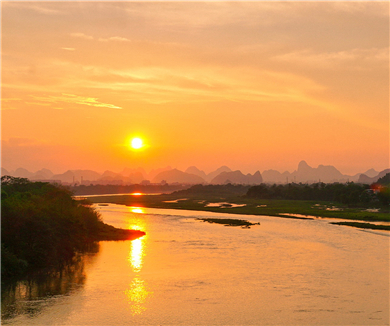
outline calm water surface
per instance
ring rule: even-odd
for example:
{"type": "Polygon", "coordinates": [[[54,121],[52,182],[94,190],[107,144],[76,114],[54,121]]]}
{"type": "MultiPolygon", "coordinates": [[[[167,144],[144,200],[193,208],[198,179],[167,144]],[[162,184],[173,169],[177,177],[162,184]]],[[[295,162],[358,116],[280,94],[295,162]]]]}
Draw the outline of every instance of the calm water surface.
{"type": "Polygon", "coordinates": [[[138,208],[110,204],[106,206],[97,206],[105,222],[116,226],[144,230],[148,235],[133,241],[101,242],[97,251],[84,256],[76,266],[59,277],[37,282],[20,283],[2,299],[2,324],[7,325],[259,325],[263,324],[290,325],[389,325],[389,233],[363,230],[334,225],[322,220],[299,220],[260,216],[249,216],[177,210],[138,208]],[[197,217],[219,217],[245,219],[262,224],[248,229],[211,224],[196,220],[197,217]]]}

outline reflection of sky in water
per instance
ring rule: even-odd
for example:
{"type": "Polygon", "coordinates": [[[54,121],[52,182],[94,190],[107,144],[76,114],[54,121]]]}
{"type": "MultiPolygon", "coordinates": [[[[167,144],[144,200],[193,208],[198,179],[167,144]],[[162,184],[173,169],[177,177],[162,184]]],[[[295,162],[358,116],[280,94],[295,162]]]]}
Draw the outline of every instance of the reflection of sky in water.
{"type": "MultiPolygon", "coordinates": [[[[133,316],[142,314],[147,309],[145,305],[147,299],[153,293],[147,290],[147,283],[143,280],[139,274],[141,271],[143,264],[143,259],[145,255],[145,245],[147,240],[147,236],[145,236],[131,241],[130,249],[128,257],[128,260],[134,273],[137,273],[129,285],[129,289],[125,290],[126,299],[130,305],[130,309],[133,316]]],[[[142,215],[144,212],[143,208],[139,207],[129,207],[130,212],[135,213],[135,214],[131,216],[128,222],[129,229],[133,229],[145,231],[146,229],[146,224],[142,215]]]]}
{"type": "Polygon", "coordinates": [[[144,213],[132,212],[130,207],[111,204],[107,206],[99,206],[104,222],[123,228],[136,228],[146,232],[146,236],[133,241],[101,241],[99,254],[93,256],[93,264],[86,264],[85,270],[69,278],[62,274],[63,282],[52,280],[38,291],[15,288],[16,292],[7,298],[2,298],[2,325],[157,325],[161,324],[182,325],[340,325],[387,325],[389,320],[389,234],[332,225],[322,219],[306,220],[259,216],[245,216],[252,222],[261,222],[261,226],[249,229],[234,228],[200,222],[195,219],[199,217],[244,218],[234,214],[143,208],[144,213]]]}

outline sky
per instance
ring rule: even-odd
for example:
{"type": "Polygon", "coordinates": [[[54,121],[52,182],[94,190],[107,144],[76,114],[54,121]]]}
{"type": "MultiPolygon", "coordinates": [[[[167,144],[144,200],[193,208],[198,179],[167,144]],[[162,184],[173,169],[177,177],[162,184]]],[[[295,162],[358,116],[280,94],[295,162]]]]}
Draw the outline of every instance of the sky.
{"type": "Polygon", "coordinates": [[[126,168],[142,167],[147,170],[168,166],[183,170],[194,165],[208,173],[223,165],[247,173],[271,169],[293,172],[303,159],[311,166],[333,165],[343,173],[351,175],[373,168],[380,171],[389,167],[389,2],[383,2],[133,2],[14,2],[1,1],[1,74],[1,115],[2,167],[11,170],[22,167],[34,172],[44,167],[61,174],[69,169],[90,169],[100,172],[107,170],[119,172],[126,168]],[[146,146],[139,150],[130,149],[129,142],[134,137],[140,137],[146,146]]]}

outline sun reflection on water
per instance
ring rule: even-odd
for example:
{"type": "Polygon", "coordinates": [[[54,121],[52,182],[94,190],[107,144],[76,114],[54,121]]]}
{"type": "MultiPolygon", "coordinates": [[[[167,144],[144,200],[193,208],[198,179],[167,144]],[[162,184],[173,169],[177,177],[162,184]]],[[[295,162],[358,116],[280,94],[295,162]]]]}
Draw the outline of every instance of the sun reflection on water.
{"type": "MultiPolygon", "coordinates": [[[[126,299],[130,306],[130,310],[133,316],[142,314],[147,309],[146,302],[154,292],[149,291],[147,284],[141,277],[140,273],[142,269],[147,239],[147,235],[131,241],[128,259],[133,272],[135,273],[134,277],[129,285],[129,288],[125,290],[126,299]]],[[[142,207],[130,207],[130,212],[135,213],[137,215],[132,215],[128,222],[129,229],[135,229],[137,230],[146,231],[146,223],[143,215],[138,215],[145,213],[142,207]]]]}
{"type": "Polygon", "coordinates": [[[130,207],[130,211],[133,213],[141,214],[145,213],[144,209],[141,207],[130,207]]]}
{"type": "Polygon", "coordinates": [[[133,316],[142,314],[147,308],[146,308],[145,304],[148,299],[153,292],[148,291],[146,282],[138,277],[135,277],[130,285],[130,288],[125,291],[126,296],[130,305],[130,309],[133,316]]]}
{"type": "Polygon", "coordinates": [[[133,271],[136,273],[140,272],[142,267],[144,253],[144,249],[143,245],[144,237],[133,240],[131,243],[131,250],[129,256],[129,260],[131,264],[133,271]]]}

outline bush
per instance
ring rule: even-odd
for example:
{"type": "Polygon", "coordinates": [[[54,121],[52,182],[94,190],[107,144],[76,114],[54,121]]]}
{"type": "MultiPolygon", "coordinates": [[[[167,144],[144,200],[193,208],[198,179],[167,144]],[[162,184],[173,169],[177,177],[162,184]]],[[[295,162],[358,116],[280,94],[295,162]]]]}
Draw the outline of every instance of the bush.
{"type": "Polygon", "coordinates": [[[2,208],[1,228],[2,242],[2,276],[6,277],[19,274],[28,268],[32,269],[37,268],[60,267],[71,261],[76,253],[82,251],[86,246],[97,238],[97,234],[102,223],[99,214],[90,207],[84,206],[72,198],[72,194],[65,188],[47,183],[39,182],[30,182],[24,178],[2,177],[2,196],[1,200],[2,208]]]}

